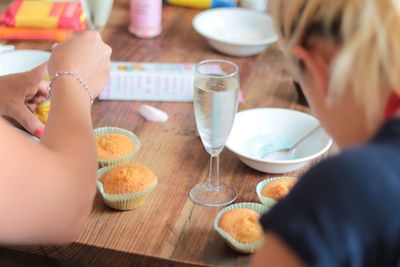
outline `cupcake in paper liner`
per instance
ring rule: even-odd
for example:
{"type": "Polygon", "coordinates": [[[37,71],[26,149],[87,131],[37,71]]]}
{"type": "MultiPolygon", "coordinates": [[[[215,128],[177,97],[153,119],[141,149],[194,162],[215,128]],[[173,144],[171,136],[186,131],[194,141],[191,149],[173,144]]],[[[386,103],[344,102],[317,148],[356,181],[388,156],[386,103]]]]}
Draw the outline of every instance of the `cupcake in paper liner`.
{"type": "Polygon", "coordinates": [[[214,227],[229,247],[238,252],[248,254],[253,253],[263,244],[263,231],[259,222],[260,216],[268,210],[268,208],[260,204],[256,203],[245,202],[231,205],[223,209],[218,213],[214,223],[214,227]]]}
{"type": "Polygon", "coordinates": [[[257,186],[256,191],[258,196],[262,204],[270,208],[287,195],[295,184],[298,178],[287,176],[283,176],[281,177],[272,178],[261,181],[257,186]]]}
{"type": "Polygon", "coordinates": [[[136,208],[141,205],[150,193],[154,190],[158,183],[158,177],[147,167],[140,164],[120,164],[122,165],[102,168],[97,172],[98,180],[97,182],[98,188],[106,205],[117,210],[128,210],[136,208]]]}
{"type": "Polygon", "coordinates": [[[96,137],[96,143],[98,160],[100,167],[114,166],[119,164],[126,163],[130,162],[135,154],[139,149],[141,145],[140,141],[136,135],[132,132],[124,129],[113,127],[102,127],[94,130],[96,137]]]}

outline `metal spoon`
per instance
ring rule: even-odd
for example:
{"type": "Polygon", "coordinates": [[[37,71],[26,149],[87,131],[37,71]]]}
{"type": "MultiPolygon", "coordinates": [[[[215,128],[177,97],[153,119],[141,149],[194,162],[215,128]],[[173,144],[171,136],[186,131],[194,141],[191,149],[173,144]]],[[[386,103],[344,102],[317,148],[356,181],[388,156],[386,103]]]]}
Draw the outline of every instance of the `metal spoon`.
{"type": "MultiPolygon", "coordinates": [[[[319,130],[321,129],[321,125],[319,123],[318,125],[305,135],[302,137],[297,141],[292,144],[288,145],[289,144],[284,144],[283,147],[278,148],[274,147],[270,147],[271,149],[266,148],[268,147],[261,148],[264,150],[262,154],[262,158],[264,159],[267,157],[271,156],[272,153],[276,153],[285,154],[287,155],[287,159],[289,159],[294,156],[293,155],[295,151],[296,148],[304,141],[309,137],[319,130]]],[[[282,158],[282,155],[279,157],[282,158]]]]}

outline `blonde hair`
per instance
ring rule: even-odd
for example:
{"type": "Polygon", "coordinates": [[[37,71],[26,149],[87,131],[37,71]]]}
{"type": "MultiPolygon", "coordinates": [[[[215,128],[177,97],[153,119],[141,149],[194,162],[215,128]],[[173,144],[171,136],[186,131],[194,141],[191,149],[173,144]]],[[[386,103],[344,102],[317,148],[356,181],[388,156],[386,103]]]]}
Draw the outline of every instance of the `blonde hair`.
{"type": "Polygon", "coordinates": [[[339,100],[346,88],[351,88],[355,97],[365,108],[367,116],[377,116],[382,108],[380,104],[383,90],[392,89],[400,93],[400,0],[272,0],[271,9],[280,39],[285,51],[290,55],[291,47],[295,45],[304,45],[310,35],[315,35],[335,41],[340,48],[331,68],[331,77],[329,87],[328,100],[335,101],[339,100]]]}

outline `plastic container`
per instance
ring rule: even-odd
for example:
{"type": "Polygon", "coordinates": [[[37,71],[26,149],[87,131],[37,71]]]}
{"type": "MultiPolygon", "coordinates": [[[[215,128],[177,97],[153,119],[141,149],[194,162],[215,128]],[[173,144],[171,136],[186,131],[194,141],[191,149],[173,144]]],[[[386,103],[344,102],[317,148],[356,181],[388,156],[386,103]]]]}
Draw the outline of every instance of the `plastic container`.
{"type": "Polygon", "coordinates": [[[150,38],[158,36],[161,32],[162,28],[161,24],[162,10],[162,0],[131,0],[130,5],[130,22],[129,31],[134,35],[140,38],[150,38]]]}
{"type": "Polygon", "coordinates": [[[166,0],[167,3],[174,5],[192,8],[203,9],[218,7],[235,7],[237,2],[237,0],[166,0]]]}

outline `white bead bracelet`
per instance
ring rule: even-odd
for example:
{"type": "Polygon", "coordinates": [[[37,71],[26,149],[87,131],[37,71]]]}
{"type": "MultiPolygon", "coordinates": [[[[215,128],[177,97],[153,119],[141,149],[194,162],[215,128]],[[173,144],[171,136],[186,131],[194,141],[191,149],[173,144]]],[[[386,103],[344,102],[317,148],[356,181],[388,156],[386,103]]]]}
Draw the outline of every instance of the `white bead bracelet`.
{"type": "Polygon", "coordinates": [[[90,105],[92,105],[94,101],[94,97],[92,92],[88,85],[87,84],[77,73],[70,71],[58,71],[60,72],[56,72],[54,76],[51,77],[50,83],[48,87],[49,97],[51,97],[52,84],[58,77],[68,75],[66,76],[70,76],[80,83],[79,84],[83,87],[85,91],[88,95],[90,99],[90,105]]]}

